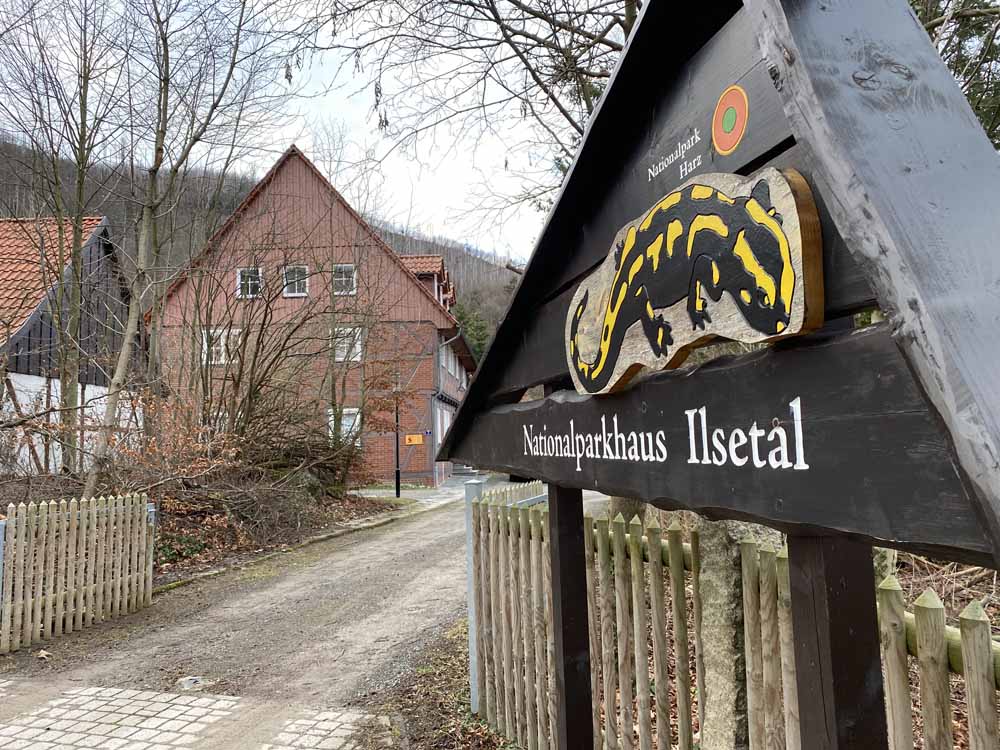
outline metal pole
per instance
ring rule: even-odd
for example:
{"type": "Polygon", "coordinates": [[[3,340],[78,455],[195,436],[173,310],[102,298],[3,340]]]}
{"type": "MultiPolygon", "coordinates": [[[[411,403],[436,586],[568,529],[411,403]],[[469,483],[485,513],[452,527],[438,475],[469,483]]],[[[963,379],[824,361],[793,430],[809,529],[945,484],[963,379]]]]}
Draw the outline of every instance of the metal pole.
{"type": "Polygon", "coordinates": [[[470,700],[472,713],[480,714],[480,700],[477,677],[479,656],[478,651],[478,615],[473,584],[474,570],[473,572],[474,545],[479,541],[473,538],[472,504],[481,498],[485,484],[483,480],[470,480],[465,483],[466,545],[466,550],[469,657],[470,700]]]}
{"type": "Polygon", "coordinates": [[[399,412],[398,391],[395,405],[395,498],[401,498],[401,478],[399,433],[400,423],[399,412]]]}

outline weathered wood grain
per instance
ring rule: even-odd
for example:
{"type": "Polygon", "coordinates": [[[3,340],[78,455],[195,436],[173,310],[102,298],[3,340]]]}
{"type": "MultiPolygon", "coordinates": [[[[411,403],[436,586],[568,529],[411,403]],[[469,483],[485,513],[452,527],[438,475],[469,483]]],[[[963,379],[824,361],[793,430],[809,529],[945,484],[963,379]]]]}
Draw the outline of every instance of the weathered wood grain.
{"type": "Polygon", "coordinates": [[[36,555],[37,551],[36,538],[38,523],[38,507],[35,502],[31,502],[27,505],[26,514],[26,524],[24,554],[24,573],[22,641],[25,646],[30,646],[36,639],[35,633],[34,600],[40,579],[36,563],[36,555]]]}
{"type": "Polygon", "coordinates": [[[911,710],[909,671],[905,622],[905,604],[901,587],[894,576],[890,576],[879,584],[877,595],[879,615],[880,639],[885,676],[886,708],[890,750],[910,750],[913,746],[913,730],[911,710]]]}
{"type": "Polygon", "coordinates": [[[508,507],[507,512],[508,554],[509,571],[507,588],[508,598],[507,606],[510,612],[513,669],[512,676],[514,703],[515,733],[513,737],[522,748],[526,743],[526,722],[524,686],[524,666],[523,653],[520,564],[519,539],[519,511],[513,507],[508,507]]]}
{"type": "Polygon", "coordinates": [[[67,605],[67,587],[69,559],[69,507],[66,500],[60,500],[58,508],[58,536],[57,540],[58,552],[57,563],[55,619],[53,631],[53,636],[58,637],[63,634],[66,609],[67,605]]]}
{"type": "MultiPolygon", "coordinates": [[[[657,373],[619,394],[591,398],[563,391],[541,400],[499,407],[479,415],[453,457],[475,466],[533,476],[570,486],[642,499],[667,509],[683,507],[714,517],[734,517],[752,520],[795,533],[818,528],[857,536],[888,546],[981,564],[992,562],[991,547],[966,481],[957,467],[950,440],[937,415],[929,408],[904,359],[884,325],[854,331],[816,334],[767,350],[712,362],[697,368],[657,373]],[[748,465],[691,463],[690,426],[685,411],[705,407],[709,430],[746,431],[754,424],[771,425],[776,419],[790,437],[794,428],[790,402],[799,398],[803,444],[808,470],[755,468],[748,465]],[[574,436],[610,433],[617,417],[619,431],[653,435],[662,430],[667,454],[665,461],[624,461],[582,457],[578,471],[575,458],[532,454],[524,433],[569,434],[572,419],[574,436]]],[[[696,459],[703,460],[705,451],[696,442],[696,459]]]]}
{"type": "Polygon", "coordinates": [[[600,595],[602,687],[605,698],[604,708],[605,724],[604,738],[606,750],[616,750],[619,746],[617,712],[617,696],[618,674],[616,665],[615,612],[615,581],[612,568],[611,545],[608,518],[599,518],[596,523],[595,528],[600,595]]]}
{"type": "Polygon", "coordinates": [[[11,647],[13,651],[19,649],[23,638],[23,623],[24,601],[26,543],[27,525],[27,506],[22,502],[17,507],[15,516],[16,520],[15,549],[15,568],[13,592],[12,631],[11,635],[12,643],[11,647]]]}
{"type": "Polygon", "coordinates": [[[786,750],[801,750],[801,743],[798,702],[798,690],[795,665],[794,640],[791,610],[791,599],[787,548],[783,548],[778,554],[776,560],[777,582],[777,609],[780,643],[786,750]]]}
{"type": "Polygon", "coordinates": [[[590,716],[592,699],[590,679],[590,662],[584,544],[582,493],[578,490],[549,485],[548,520],[549,570],[551,570],[552,612],[551,618],[554,667],[550,672],[551,676],[554,714],[551,718],[550,729],[556,748],[592,748],[594,739],[590,716]]]}
{"type": "Polygon", "coordinates": [[[543,750],[549,747],[550,738],[549,729],[548,667],[547,609],[544,568],[548,565],[543,546],[543,537],[541,512],[532,509],[531,516],[532,588],[534,640],[536,644],[535,659],[538,747],[543,750]]]}
{"type": "Polygon", "coordinates": [[[646,572],[642,551],[643,529],[641,521],[636,516],[629,525],[628,553],[630,565],[631,598],[633,617],[633,648],[635,663],[637,706],[637,723],[639,740],[639,750],[652,750],[652,733],[650,703],[650,687],[648,653],[648,624],[645,594],[646,590],[646,572]]]}
{"type": "Polygon", "coordinates": [[[584,542],[588,611],[588,622],[591,680],[592,706],[591,710],[594,740],[594,750],[599,750],[603,745],[601,718],[601,678],[600,674],[601,656],[600,619],[596,589],[597,568],[596,563],[594,520],[590,515],[584,515],[584,542]]]}
{"type": "Polygon", "coordinates": [[[548,724],[549,733],[546,738],[549,747],[555,750],[560,750],[558,737],[560,704],[565,702],[564,694],[565,684],[560,676],[557,658],[554,614],[555,606],[554,575],[555,571],[552,562],[551,539],[551,530],[548,512],[543,512],[540,524],[542,539],[542,559],[546,632],[547,702],[548,724]]]}
{"type": "MultiPolygon", "coordinates": [[[[656,552],[662,549],[661,529],[654,513],[646,528],[649,553],[649,584],[652,628],[655,683],[656,726],[657,748],[671,748],[671,709],[669,691],[669,655],[666,629],[663,555],[656,552]]],[[[696,625],[696,638],[699,631],[696,625]]]]}
{"type": "Polygon", "coordinates": [[[89,509],[89,513],[87,537],[87,563],[85,579],[86,594],[85,603],[85,624],[88,628],[94,624],[96,617],[97,560],[98,517],[101,511],[99,500],[92,500],[89,509]]]}
{"type": "Polygon", "coordinates": [[[947,647],[945,612],[941,600],[932,589],[926,589],[914,603],[917,656],[920,671],[919,688],[921,710],[923,743],[925,750],[952,750],[953,745],[951,696],[947,647]]]}
{"type": "Polygon", "coordinates": [[[693,750],[694,745],[692,723],[690,665],[690,646],[687,623],[686,589],[685,582],[684,549],[681,528],[676,518],[667,531],[667,542],[668,548],[675,658],[675,681],[676,691],[678,750],[693,750]]]}
{"type": "Polygon", "coordinates": [[[496,638],[494,632],[491,596],[491,520],[492,506],[481,500],[479,504],[480,526],[479,546],[481,550],[480,557],[480,572],[481,590],[479,602],[479,619],[481,634],[481,651],[485,674],[485,685],[481,692],[485,706],[487,722],[492,727],[496,727],[496,699],[494,673],[495,665],[495,648],[496,638]]]}
{"type": "Polygon", "coordinates": [[[1000,564],[1000,473],[995,470],[1000,452],[1000,402],[996,397],[1000,367],[1000,332],[995,324],[996,302],[991,290],[1000,277],[1000,263],[994,249],[1000,229],[1000,216],[993,198],[1000,183],[1000,162],[963,92],[906,1],[872,3],[863,0],[805,5],[784,0],[748,0],[746,7],[754,22],[796,140],[808,142],[818,158],[813,174],[817,189],[825,195],[831,216],[858,260],[867,270],[881,306],[899,332],[898,343],[955,444],[957,461],[973,487],[979,514],[987,526],[994,566],[1000,564]]]}
{"type": "Polygon", "coordinates": [[[760,620],[762,651],[763,697],[764,709],[764,747],[768,750],[786,750],[785,730],[783,712],[782,666],[781,662],[780,639],[777,610],[777,576],[776,553],[768,544],[760,548],[759,560],[760,566],[760,620]]]}
{"type": "Polygon", "coordinates": [[[139,604],[138,596],[142,567],[140,563],[140,542],[141,534],[140,499],[138,495],[130,495],[128,532],[130,543],[129,572],[129,611],[134,612],[138,610],[139,604]]]}
{"type": "Polygon", "coordinates": [[[45,611],[44,603],[48,593],[49,581],[46,577],[49,541],[48,536],[48,516],[49,504],[43,501],[38,504],[37,548],[35,564],[34,581],[33,617],[32,640],[39,643],[46,634],[46,627],[43,619],[45,611]]]}
{"type": "Polygon", "coordinates": [[[990,622],[980,602],[974,599],[959,616],[966,691],[966,698],[969,727],[969,750],[995,750],[999,743],[996,686],[992,667],[991,638],[991,627],[990,622]]]}
{"type": "Polygon", "coordinates": [[[871,552],[870,545],[839,537],[816,537],[792,536],[788,539],[790,584],[795,644],[795,659],[800,719],[801,747],[811,750],[887,750],[888,741],[871,552]]]}
{"type": "Polygon", "coordinates": [[[763,750],[765,746],[765,730],[762,651],[760,614],[759,565],[759,554],[757,542],[751,538],[740,542],[744,622],[744,641],[746,664],[747,704],[750,750],[763,750]]]}
{"type": "Polygon", "coordinates": [[[150,503],[149,496],[142,494],[143,505],[147,510],[143,518],[148,527],[147,534],[147,538],[145,568],[145,576],[146,580],[144,592],[144,605],[149,607],[152,603],[152,589],[156,536],[156,529],[153,521],[149,519],[148,510],[150,503]]]}
{"type": "Polygon", "coordinates": [[[532,573],[530,509],[526,507],[517,509],[520,564],[520,600],[523,644],[525,729],[525,744],[529,750],[538,750],[538,723],[536,685],[537,681],[535,651],[536,647],[534,623],[535,619],[531,587],[532,573]]]}
{"type": "Polygon", "coordinates": [[[93,499],[84,499],[80,501],[78,509],[79,523],[75,539],[71,540],[71,544],[75,544],[76,550],[76,557],[74,599],[74,629],[81,630],[84,626],[84,614],[86,598],[87,535],[90,507],[94,501],[93,499]]]}
{"type": "Polygon", "coordinates": [[[11,645],[11,631],[13,600],[15,548],[16,510],[14,504],[7,504],[4,537],[3,577],[0,583],[0,654],[10,653],[11,645]]]}
{"type": "Polygon", "coordinates": [[[104,604],[102,616],[105,620],[115,616],[114,603],[113,573],[115,569],[116,533],[116,521],[114,509],[114,497],[107,497],[104,505],[105,531],[105,564],[102,584],[104,604]]]}
{"type": "Polygon", "coordinates": [[[622,515],[618,514],[611,523],[612,548],[613,550],[618,647],[618,678],[620,694],[620,710],[619,725],[622,750],[634,750],[634,663],[632,655],[634,651],[634,634],[632,624],[631,599],[631,590],[626,539],[626,524],[622,515]]]}

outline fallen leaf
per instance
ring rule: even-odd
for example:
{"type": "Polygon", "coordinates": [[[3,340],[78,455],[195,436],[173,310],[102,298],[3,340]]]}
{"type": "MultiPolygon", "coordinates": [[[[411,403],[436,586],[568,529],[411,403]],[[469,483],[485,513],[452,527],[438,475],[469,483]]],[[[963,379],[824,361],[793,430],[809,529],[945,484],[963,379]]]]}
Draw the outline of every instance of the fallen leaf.
{"type": "Polygon", "coordinates": [[[47,661],[52,655],[51,653],[41,649],[34,655],[39,659],[47,661]]]}

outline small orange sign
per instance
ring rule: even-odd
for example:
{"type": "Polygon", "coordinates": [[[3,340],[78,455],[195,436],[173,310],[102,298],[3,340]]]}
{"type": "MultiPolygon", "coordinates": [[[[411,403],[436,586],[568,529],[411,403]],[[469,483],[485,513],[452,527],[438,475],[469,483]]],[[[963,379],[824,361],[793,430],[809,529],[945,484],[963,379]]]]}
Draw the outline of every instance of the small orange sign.
{"type": "Polygon", "coordinates": [[[405,434],[405,445],[424,445],[424,434],[405,434]]]}

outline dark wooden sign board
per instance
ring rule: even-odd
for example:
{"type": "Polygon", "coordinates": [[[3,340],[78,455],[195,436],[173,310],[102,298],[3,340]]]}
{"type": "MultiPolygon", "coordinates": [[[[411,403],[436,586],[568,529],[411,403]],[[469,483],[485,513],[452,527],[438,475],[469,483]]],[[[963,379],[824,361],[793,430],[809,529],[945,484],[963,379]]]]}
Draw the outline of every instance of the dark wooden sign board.
{"type": "Polygon", "coordinates": [[[439,454],[443,458],[546,480],[550,486],[555,633],[564,698],[554,730],[560,748],[591,747],[590,723],[570,719],[587,713],[590,696],[582,556],[582,488],[636,497],[663,508],[689,508],[710,517],[748,519],[788,532],[803,748],[887,747],[870,553],[872,543],[998,568],[1000,561],[1000,305],[1000,257],[993,248],[1000,233],[1000,159],[905,0],[749,0],[698,5],[648,2],[576,157],[517,292],[439,454]],[[578,394],[566,359],[567,315],[578,289],[607,261],[613,239],[648,207],[699,174],[720,173],[751,177],[767,167],[798,171],[812,190],[821,231],[824,331],[774,343],[768,349],[641,378],[608,395],[578,394]],[[837,323],[876,304],[888,314],[887,324],[858,331],[837,323]],[[544,383],[546,398],[519,404],[527,388],[544,383]],[[863,615],[872,627],[848,630],[863,615]],[[730,102],[740,117],[718,109],[730,102]]]}

